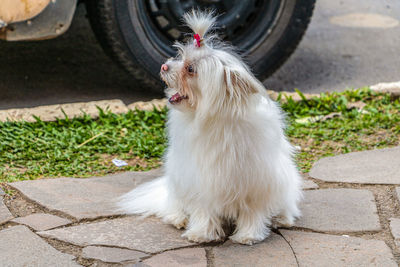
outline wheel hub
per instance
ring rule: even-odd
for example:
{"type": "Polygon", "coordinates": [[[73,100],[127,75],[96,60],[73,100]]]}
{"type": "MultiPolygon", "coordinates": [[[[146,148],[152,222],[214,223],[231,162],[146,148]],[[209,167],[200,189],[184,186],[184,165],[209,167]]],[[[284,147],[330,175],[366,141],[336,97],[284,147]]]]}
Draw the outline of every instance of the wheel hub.
{"type": "Polygon", "coordinates": [[[175,40],[184,41],[189,31],[186,26],[182,26],[182,18],[183,14],[193,9],[208,10],[214,10],[218,16],[217,25],[217,30],[221,38],[229,42],[238,47],[245,53],[251,51],[268,34],[268,30],[274,23],[280,8],[285,1],[283,0],[179,0],[140,0],[142,9],[141,12],[142,19],[145,29],[150,32],[156,44],[170,55],[174,53],[170,47],[175,40]]]}

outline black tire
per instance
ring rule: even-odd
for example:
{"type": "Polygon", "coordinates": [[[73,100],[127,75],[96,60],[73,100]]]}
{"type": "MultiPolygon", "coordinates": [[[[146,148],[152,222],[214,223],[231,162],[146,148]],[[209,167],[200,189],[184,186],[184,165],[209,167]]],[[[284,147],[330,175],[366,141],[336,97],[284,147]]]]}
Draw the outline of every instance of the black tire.
{"type": "MultiPolygon", "coordinates": [[[[169,57],[173,56],[173,52],[167,43],[160,46],[155,40],[162,42],[164,37],[157,39],[145,21],[148,16],[151,20],[151,15],[143,15],[143,3],[149,0],[85,0],[89,19],[92,27],[99,41],[107,54],[131,74],[136,80],[149,89],[159,88],[160,83],[159,74],[160,65],[169,57]]],[[[274,19],[268,26],[267,33],[263,34],[262,38],[258,38],[257,43],[251,46],[246,43],[247,47],[243,49],[245,45],[237,45],[259,80],[265,79],[281,66],[293,52],[299,43],[310,21],[316,0],[279,0],[280,5],[276,12],[274,19]]],[[[238,40],[243,40],[242,36],[236,36],[238,40]]]]}

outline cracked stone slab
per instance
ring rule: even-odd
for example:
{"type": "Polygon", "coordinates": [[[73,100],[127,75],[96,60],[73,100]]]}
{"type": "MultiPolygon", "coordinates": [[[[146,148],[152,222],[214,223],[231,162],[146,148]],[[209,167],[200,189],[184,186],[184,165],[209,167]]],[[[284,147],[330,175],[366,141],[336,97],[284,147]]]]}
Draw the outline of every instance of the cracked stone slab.
{"type": "Polygon", "coordinates": [[[400,187],[396,187],[396,190],[397,198],[400,204],[400,187]]]}
{"type": "Polygon", "coordinates": [[[391,218],[390,221],[390,226],[391,232],[395,242],[396,246],[400,249],[400,219],[398,218],[391,218]]]}
{"type": "Polygon", "coordinates": [[[320,187],[314,182],[310,180],[303,180],[302,189],[306,190],[309,189],[316,189],[320,187]]]}
{"type": "Polygon", "coordinates": [[[0,195],[0,225],[14,218],[3,201],[3,199],[0,195]]]}
{"type": "Polygon", "coordinates": [[[115,203],[118,197],[129,191],[142,182],[152,179],[161,175],[161,170],[157,169],[146,172],[127,172],[100,177],[86,178],[68,178],[46,179],[23,181],[11,183],[10,185],[19,191],[29,199],[52,211],[59,211],[77,219],[77,220],[90,219],[121,214],[117,209],[115,203]]]}
{"type": "Polygon", "coordinates": [[[51,246],[24,226],[16,226],[0,231],[0,252],[1,266],[46,266],[69,267],[81,266],[74,261],[75,257],[58,251],[51,246]]]}
{"type": "Polygon", "coordinates": [[[39,213],[35,213],[37,214],[33,214],[23,217],[16,218],[11,221],[19,224],[23,224],[30,227],[36,231],[42,231],[47,230],[65,225],[69,224],[72,222],[70,220],[53,215],[49,214],[39,213]]]}
{"type": "Polygon", "coordinates": [[[150,255],[144,253],[127,249],[108,247],[93,246],[89,246],[82,249],[82,257],[88,259],[95,259],[100,260],[104,262],[111,263],[120,263],[126,261],[131,261],[138,262],[142,258],[150,255]]]}
{"type": "Polygon", "coordinates": [[[147,218],[145,219],[135,216],[128,217],[87,224],[83,224],[76,226],[68,227],[40,232],[38,234],[42,236],[52,238],[80,246],[107,246],[124,248],[136,250],[148,253],[155,253],[171,249],[181,248],[194,245],[181,237],[182,231],[176,229],[172,226],[163,223],[159,220],[155,218],[147,218]]]}
{"type": "Polygon", "coordinates": [[[355,237],[348,237],[324,234],[284,230],[279,230],[292,247],[300,266],[317,266],[329,266],[386,266],[397,266],[390,248],[386,245],[384,241],[378,240],[367,240],[355,237]]]}
{"type": "Polygon", "coordinates": [[[218,247],[214,247],[213,250],[215,266],[288,266],[297,266],[296,259],[288,243],[281,236],[271,232],[271,235],[262,242],[258,244],[250,246],[245,245],[235,244],[229,241],[218,247]]]}
{"type": "Polygon", "coordinates": [[[373,193],[367,190],[353,189],[321,189],[319,190],[311,190],[303,192],[305,197],[300,206],[302,213],[302,217],[295,222],[295,226],[310,229],[317,231],[332,232],[345,232],[368,231],[377,231],[381,230],[373,193]]]}
{"type": "Polygon", "coordinates": [[[318,160],[311,170],[309,174],[312,178],[330,182],[360,183],[365,184],[400,184],[400,147],[396,147],[394,148],[389,148],[366,151],[349,153],[332,157],[328,157],[318,160]]]}
{"type": "Polygon", "coordinates": [[[207,260],[205,250],[202,248],[187,248],[184,249],[169,251],[156,255],[149,259],[143,261],[143,263],[141,266],[157,267],[162,266],[168,266],[181,267],[185,266],[200,267],[207,267],[207,260]]]}

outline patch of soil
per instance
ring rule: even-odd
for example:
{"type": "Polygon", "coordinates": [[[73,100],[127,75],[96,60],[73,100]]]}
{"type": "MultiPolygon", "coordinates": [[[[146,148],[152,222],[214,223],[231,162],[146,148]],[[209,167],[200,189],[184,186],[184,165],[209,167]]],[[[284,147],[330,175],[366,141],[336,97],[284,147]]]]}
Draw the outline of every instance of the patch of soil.
{"type": "Polygon", "coordinates": [[[19,192],[15,191],[14,190],[12,195],[5,194],[4,198],[4,202],[14,217],[22,217],[35,213],[45,213],[45,209],[38,205],[28,201],[23,198],[19,192]]]}
{"type": "MultiPolygon", "coordinates": [[[[128,159],[124,159],[130,167],[131,166],[136,167],[141,169],[146,170],[150,168],[154,168],[157,167],[162,164],[160,160],[152,160],[141,158],[137,156],[132,156],[132,158],[128,159]]],[[[103,154],[101,154],[100,157],[101,158],[104,165],[107,166],[115,167],[113,163],[112,162],[113,159],[118,157],[117,155],[103,154]]]]}
{"type": "Polygon", "coordinates": [[[82,247],[77,246],[61,241],[49,238],[43,237],[41,238],[45,240],[45,241],[60,252],[72,255],[76,257],[75,261],[84,266],[105,266],[103,265],[99,265],[93,260],[86,259],[82,257],[82,247]]]}

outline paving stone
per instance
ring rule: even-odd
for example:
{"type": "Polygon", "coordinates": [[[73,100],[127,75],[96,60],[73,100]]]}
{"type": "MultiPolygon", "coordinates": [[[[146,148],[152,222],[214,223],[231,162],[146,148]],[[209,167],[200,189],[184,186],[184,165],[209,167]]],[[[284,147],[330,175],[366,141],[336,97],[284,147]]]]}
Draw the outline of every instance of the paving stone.
{"type": "Polygon", "coordinates": [[[30,108],[26,108],[2,110],[0,112],[0,121],[5,121],[9,120],[14,121],[22,121],[35,122],[36,120],[34,116],[40,117],[42,121],[55,121],[57,117],[61,119],[65,118],[65,114],[70,118],[81,116],[84,114],[86,114],[94,118],[98,117],[99,113],[98,107],[104,110],[108,110],[114,113],[124,113],[128,112],[128,108],[126,106],[122,101],[118,99],[112,100],[106,100],[86,102],[73,103],[52,105],[42,106],[30,108]]]}
{"type": "Polygon", "coordinates": [[[51,246],[24,226],[15,226],[10,228],[0,231],[0,265],[3,266],[55,266],[53,267],[81,266],[74,261],[74,256],[62,253],[58,251],[51,246]]]}
{"type": "Polygon", "coordinates": [[[88,259],[95,259],[100,260],[104,262],[111,263],[118,263],[126,261],[133,261],[138,262],[140,259],[149,255],[144,253],[127,249],[108,247],[93,246],[89,246],[82,249],[82,257],[88,259]]]}
{"type": "Polygon", "coordinates": [[[128,217],[81,225],[39,232],[38,234],[42,236],[53,238],[80,246],[97,245],[120,247],[141,251],[148,253],[155,253],[170,249],[192,246],[194,244],[181,237],[182,231],[176,229],[172,226],[163,223],[159,220],[155,218],[147,218],[145,219],[135,216],[128,217]]]}
{"type": "Polygon", "coordinates": [[[0,195],[0,225],[14,218],[3,201],[3,199],[0,195]]]}
{"type": "Polygon", "coordinates": [[[316,189],[320,187],[316,184],[316,183],[311,180],[304,180],[303,183],[302,188],[305,189],[316,189]]]}
{"type": "Polygon", "coordinates": [[[23,217],[16,218],[12,220],[13,222],[26,225],[37,231],[42,231],[47,230],[61,226],[66,225],[71,223],[71,221],[67,219],[52,215],[51,214],[37,213],[38,214],[33,214],[23,217]]]}
{"type": "Polygon", "coordinates": [[[391,218],[390,221],[390,227],[392,235],[394,238],[395,243],[398,248],[400,249],[400,219],[398,218],[391,218]]]}
{"type": "Polygon", "coordinates": [[[381,229],[373,194],[369,190],[349,189],[321,189],[319,190],[310,190],[304,192],[305,197],[300,208],[303,214],[301,218],[295,222],[295,226],[306,228],[318,231],[331,232],[344,232],[367,231],[377,231],[381,229]]]}
{"type": "Polygon", "coordinates": [[[121,214],[117,209],[116,204],[117,198],[129,191],[139,184],[143,182],[161,175],[161,169],[145,172],[126,172],[102,177],[86,178],[70,178],[44,179],[11,183],[12,187],[18,190],[29,199],[43,206],[52,211],[60,211],[73,217],[79,220],[91,218],[90,219],[121,214]]]}
{"type": "Polygon", "coordinates": [[[322,180],[332,182],[360,183],[367,184],[400,184],[400,147],[396,147],[394,148],[390,148],[367,151],[350,153],[336,156],[323,158],[316,162],[309,173],[311,177],[322,180]]]}
{"type": "Polygon", "coordinates": [[[280,236],[272,232],[269,237],[261,243],[250,246],[235,244],[230,241],[225,243],[221,246],[213,248],[215,266],[288,266],[297,266],[295,257],[288,243],[280,236]]]}
{"type": "Polygon", "coordinates": [[[378,240],[367,240],[355,237],[348,237],[323,234],[284,230],[280,230],[282,234],[291,246],[297,258],[299,266],[374,266],[397,266],[390,248],[386,245],[384,241],[378,240]]]}
{"type": "Polygon", "coordinates": [[[143,266],[156,267],[181,267],[185,266],[198,267],[207,267],[207,260],[205,250],[202,248],[186,248],[188,249],[183,249],[165,252],[152,257],[152,258],[143,261],[143,266]]]}

